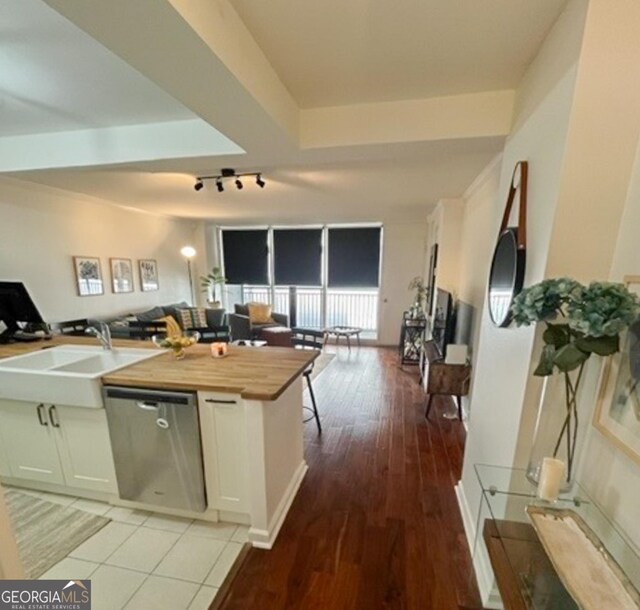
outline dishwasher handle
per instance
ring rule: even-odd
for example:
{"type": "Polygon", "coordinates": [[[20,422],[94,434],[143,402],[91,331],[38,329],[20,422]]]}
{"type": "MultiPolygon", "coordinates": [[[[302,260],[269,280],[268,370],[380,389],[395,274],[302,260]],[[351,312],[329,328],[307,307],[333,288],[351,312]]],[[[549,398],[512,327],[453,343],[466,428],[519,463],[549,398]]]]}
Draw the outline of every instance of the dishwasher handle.
{"type": "Polygon", "coordinates": [[[103,391],[105,400],[114,399],[128,400],[150,404],[168,404],[184,406],[190,406],[196,403],[196,396],[194,392],[182,392],[115,386],[105,386],[103,391]]]}
{"type": "Polygon", "coordinates": [[[137,407],[143,410],[152,411],[156,411],[159,409],[159,405],[157,402],[143,401],[137,401],[136,403],[137,407]]]}

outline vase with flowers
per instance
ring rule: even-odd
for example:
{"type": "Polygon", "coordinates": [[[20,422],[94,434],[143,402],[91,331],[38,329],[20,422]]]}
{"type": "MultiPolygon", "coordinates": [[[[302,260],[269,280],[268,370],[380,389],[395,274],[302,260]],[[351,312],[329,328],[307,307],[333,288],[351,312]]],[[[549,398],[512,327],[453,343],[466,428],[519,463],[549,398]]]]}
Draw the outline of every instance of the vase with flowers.
{"type": "Polygon", "coordinates": [[[541,322],[546,325],[542,337],[544,344],[534,375],[546,377],[538,413],[527,474],[531,482],[538,483],[542,458],[547,457],[562,459],[565,463],[564,491],[573,484],[579,451],[580,428],[579,395],[586,363],[593,355],[607,358],[620,350],[620,334],[640,315],[639,299],[622,284],[607,282],[593,282],[586,286],[570,278],[546,279],[524,290],[515,298],[511,309],[515,323],[521,327],[541,322]]]}
{"type": "Polygon", "coordinates": [[[423,279],[419,276],[415,276],[411,281],[408,287],[408,290],[415,290],[415,296],[414,301],[409,310],[411,318],[419,318],[424,317],[424,307],[427,288],[424,283],[423,279]]]}

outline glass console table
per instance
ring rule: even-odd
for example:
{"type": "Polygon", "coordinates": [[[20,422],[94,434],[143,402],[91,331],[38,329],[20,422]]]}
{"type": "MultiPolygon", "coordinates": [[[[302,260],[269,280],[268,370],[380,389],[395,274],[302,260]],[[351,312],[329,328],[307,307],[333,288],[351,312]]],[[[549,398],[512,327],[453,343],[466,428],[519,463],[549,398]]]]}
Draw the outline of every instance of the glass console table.
{"type": "Polygon", "coordinates": [[[578,484],[566,493],[561,494],[553,505],[536,498],[536,487],[527,479],[525,470],[476,464],[475,469],[482,491],[482,498],[476,526],[476,538],[474,546],[474,565],[491,566],[504,608],[508,610],[571,610],[579,608],[564,587],[543,548],[527,516],[526,507],[531,505],[571,509],[577,513],[594,532],[634,586],[640,591],[640,557],[631,545],[578,484]]]}

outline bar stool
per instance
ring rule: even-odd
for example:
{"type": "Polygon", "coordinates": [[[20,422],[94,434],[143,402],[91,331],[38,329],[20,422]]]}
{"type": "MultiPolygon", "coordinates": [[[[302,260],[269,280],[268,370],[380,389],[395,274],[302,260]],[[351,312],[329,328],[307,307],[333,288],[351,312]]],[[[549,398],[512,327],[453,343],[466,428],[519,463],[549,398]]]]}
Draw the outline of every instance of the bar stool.
{"type": "MultiPolygon", "coordinates": [[[[324,332],[313,329],[293,328],[291,342],[293,346],[303,349],[314,349],[322,352],[324,337],[324,332]]],[[[305,423],[315,419],[319,434],[323,433],[315,396],[313,389],[311,376],[314,366],[314,362],[302,373],[307,383],[312,404],[311,407],[304,405],[303,408],[313,414],[302,421],[305,423]]]]}

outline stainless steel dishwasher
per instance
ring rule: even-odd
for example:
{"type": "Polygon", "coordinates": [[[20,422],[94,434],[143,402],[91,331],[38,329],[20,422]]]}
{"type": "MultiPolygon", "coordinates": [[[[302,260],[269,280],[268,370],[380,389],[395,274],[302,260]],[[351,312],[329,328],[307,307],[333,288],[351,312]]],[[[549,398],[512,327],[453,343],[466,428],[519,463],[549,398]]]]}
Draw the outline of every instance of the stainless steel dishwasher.
{"type": "Polygon", "coordinates": [[[161,506],[203,512],[206,508],[206,496],[204,478],[201,441],[196,394],[192,393],[150,390],[122,387],[106,386],[103,390],[120,498],[127,500],[161,506]]]}

